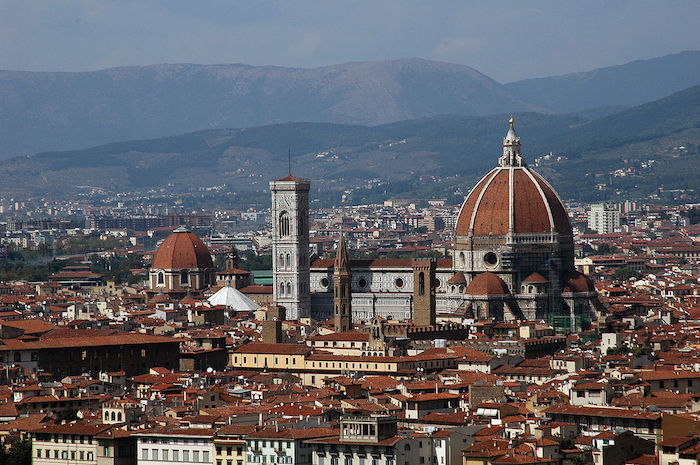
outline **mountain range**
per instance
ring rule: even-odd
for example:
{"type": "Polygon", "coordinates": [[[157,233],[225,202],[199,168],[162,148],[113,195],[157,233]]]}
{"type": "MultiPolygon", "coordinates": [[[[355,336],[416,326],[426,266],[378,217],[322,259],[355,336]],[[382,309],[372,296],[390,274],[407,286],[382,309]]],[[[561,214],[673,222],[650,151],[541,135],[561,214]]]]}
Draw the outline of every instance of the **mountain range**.
{"type": "Polygon", "coordinates": [[[199,130],[251,127],[296,122],[317,122],[368,126],[385,125],[393,122],[446,115],[479,116],[519,112],[535,112],[543,114],[576,113],[583,121],[663,97],[700,83],[700,52],[693,51],[580,73],[502,84],[470,67],[420,59],[351,63],[308,69],[267,66],[170,64],[116,68],[89,72],[42,72],[0,71],[0,159],[50,150],[69,150],[124,140],[157,138],[199,130]]]}
{"type": "MultiPolygon", "coordinates": [[[[206,192],[219,192],[230,207],[268,206],[268,181],[287,174],[287,148],[291,148],[292,174],[311,179],[315,206],[376,201],[391,197],[420,198],[445,197],[457,204],[477,179],[496,164],[510,113],[483,116],[434,116],[372,126],[328,123],[284,123],[239,129],[214,129],[161,138],[114,143],[81,150],[45,152],[32,156],[17,157],[0,162],[0,195],[70,196],[101,189],[120,192],[168,192],[190,193],[197,196],[191,207],[201,206],[206,192]]],[[[515,127],[522,139],[525,161],[551,181],[563,198],[588,201],[618,198],[654,198],[697,201],[697,160],[700,153],[700,86],[695,86],[660,99],[617,112],[611,110],[556,114],[527,111],[515,113],[515,127]]]]}

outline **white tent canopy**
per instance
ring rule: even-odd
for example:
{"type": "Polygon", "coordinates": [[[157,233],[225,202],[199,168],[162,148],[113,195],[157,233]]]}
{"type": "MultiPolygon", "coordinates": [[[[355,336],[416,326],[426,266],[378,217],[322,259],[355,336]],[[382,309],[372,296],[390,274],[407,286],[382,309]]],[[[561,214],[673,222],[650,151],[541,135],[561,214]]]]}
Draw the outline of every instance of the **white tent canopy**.
{"type": "Polygon", "coordinates": [[[207,299],[209,303],[214,306],[219,305],[223,305],[230,309],[237,311],[250,311],[257,310],[260,306],[233,287],[227,284],[214,294],[207,299]]]}

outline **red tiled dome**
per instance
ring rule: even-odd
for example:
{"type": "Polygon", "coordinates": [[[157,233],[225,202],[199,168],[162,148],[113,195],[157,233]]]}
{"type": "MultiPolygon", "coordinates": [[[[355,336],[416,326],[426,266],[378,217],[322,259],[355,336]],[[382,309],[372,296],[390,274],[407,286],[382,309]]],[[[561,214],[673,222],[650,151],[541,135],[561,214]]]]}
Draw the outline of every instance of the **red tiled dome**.
{"type": "Polygon", "coordinates": [[[179,228],[165,239],[156,252],[151,268],[158,269],[200,269],[213,268],[213,262],[209,251],[199,237],[183,228],[179,228]]]}
{"type": "Polygon", "coordinates": [[[511,117],[509,131],[503,141],[503,156],[499,157],[498,165],[481,180],[465,199],[457,219],[456,232],[457,236],[487,236],[491,235],[502,236],[512,232],[516,234],[537,234],[554,232],[564,235],[572,235],[572,229],[567,213],[560,199],[553,189],[541,176],[527,168],[520,152],[520,138],[516,135],[511,117]]]}
{"type": "Polygon", "coordinates": [[[477,275],[469,284],[466,289],[465,294],[477,296],[492,295],[509,295],[510,292],[506,283],[496,274],[489,272],[485,272],[477,275]]]}
{"type": "Polygon", "coordinates": [[[566,278],[565,283],[562,289],[562,293],[576,293],[581,292],[586,293],[591,292],[595,292],[595,287],[592,281],[588,277],[581,273],[577,271],[572,271],[567,274],[566,278]]]}
{"type": "Polygon", "coordinates": [[[456,235],[469,235],[473,227],[474,236],[506,235],[511,227],[516,234],[557,232],[564,235],[572,235],[572,228],[566,211],[561,200],[548,183],[536,173],[524,166],[499,166],[487,174],[471,192],[464,202],[458,217],[456,228],[456,235]]]}

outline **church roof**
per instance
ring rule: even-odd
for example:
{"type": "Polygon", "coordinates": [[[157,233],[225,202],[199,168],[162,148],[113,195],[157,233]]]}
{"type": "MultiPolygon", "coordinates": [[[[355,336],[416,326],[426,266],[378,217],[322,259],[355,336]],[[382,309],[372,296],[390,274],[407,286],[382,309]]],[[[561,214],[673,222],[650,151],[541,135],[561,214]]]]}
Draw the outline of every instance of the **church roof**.
{"type": "Polygon", "coordinates": [[[562,293],[573,292],[571,293],[582,292],[586,293],[595,291],[595,287],[592,281],[586,276],[584,274],[577,271],[572,271],[567,274],[565,279],[565,283],[562,289],[562,293]]]}
{"type": "Polygon", "coordinates": [[[463,273],[464,272],[458,271],[448,280],[448,283],[453,284],[466,284],[466,279],[463,273]]]}
{"type": "Polygon", "coordinates": [[[552,187],[540,176],[525,165],[519,152],[519,138],[515,135],[512,124],[504,141],[504,156],[499,159],[499,165],[482,178],[464,201],[457,220],[456,234],[463,236],[469,235],[480,236],[515,234],[532,234],[556,232],[560,234],[571,235],[572,229],[566,210],[561,200],[552,187]]]}
{"type": "Polygon", "coordinates": [[[465,294],[474,296],[495,295],[509,295],[510,292],[506,284],[497,274],[489,272],[484,272],[475,276],[473,280],[469,284],[465,290],[465,294]]]}
{"type": "Polygon", "coordinates": [[[213,268],[213,263],[210,252],[200,238],[194,234],[183,228],[177,228],[171,235],[167,237],[159,247],[154,257],[151,268],[156,269],[200,269],[213,268]]]}
{"type": "Polygon", "coordinates": [[[534,272],[531,274],[523,280],[523,283],[533,283],[531,284],[540,283],[548,283],[549,281],[540,274],[536,272],[534,272]]]}

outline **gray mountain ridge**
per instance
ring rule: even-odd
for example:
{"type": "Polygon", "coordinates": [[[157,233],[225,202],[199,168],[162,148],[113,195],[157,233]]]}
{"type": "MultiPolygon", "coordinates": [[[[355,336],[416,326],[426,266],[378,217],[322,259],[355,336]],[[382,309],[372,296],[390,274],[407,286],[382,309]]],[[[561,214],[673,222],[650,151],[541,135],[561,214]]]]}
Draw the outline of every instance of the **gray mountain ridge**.
{"type": "Polygon", "coordinates": [[[568,112],[607,106],[628,106],[661,97],[700,82],[700,51],[683,53],[589,72],[584,79],[579,74],[515,82],[504,85],[467,66],[415,58],[378,62],[359,62],[308,69],[270,66],[169,64],[125,67],[86,72],[40,72],[0,71],[0,159],[50,150],[67,150],[126,140],[155,138],[199,130],[257,126],[297,121],[369,125],[447,114],[475,116],[513,112],[534,111],[544,113],[568,112]],[[628,82],[625,92],[600,93],[599,87],[628,82]]]}

